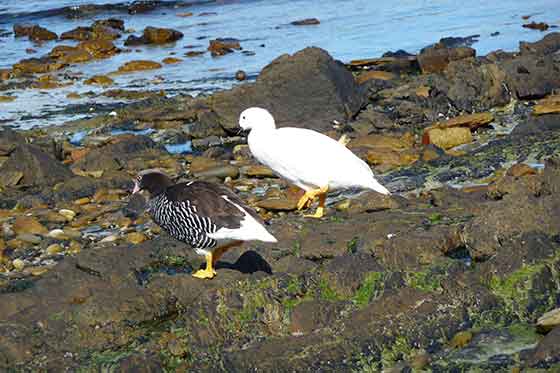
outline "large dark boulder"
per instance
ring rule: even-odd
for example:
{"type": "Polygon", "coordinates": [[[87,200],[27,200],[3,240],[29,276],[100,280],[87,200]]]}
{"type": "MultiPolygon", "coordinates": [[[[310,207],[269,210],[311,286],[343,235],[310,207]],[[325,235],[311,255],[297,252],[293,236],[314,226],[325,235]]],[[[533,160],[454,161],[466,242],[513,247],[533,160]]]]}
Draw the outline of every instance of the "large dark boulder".
{"type": "Polygon", "coordinates": [[[237,132],[239,114],[245,109],[252,106],[264,107],[272,113],[279,127],[288,125],[323,130],[332,129],[332,120],[346,121],[356,114],[362,105],[362,95],[352,75],[340,62],[335,60],[324,50],[311,46],[294,54],[280,56],[263,69],[255,83],[242,85],[231,90],[217,93],[211,99],[211,106],[218,115],[222,126],[232,132],[237,132]]]}
{"type": "Polygon", "coordinates": [[[514,59],[505,61],[500,66],[506,73],[506,80],[509,90],[519,99],[534,99],[541,98],[560,88],[560,60],[552,55],[545,55],[541,56],[530,54],[526,54],[514,59]]]}
{"type": "Polygon", "coordinates": [[[26,142],[25,138],[20,134],[13,130],[9,128],[4,128],[0,133],[0,156],[9,155],[18,145],[25,144],[26,142]]]}
{"type": "Polygon", "coordinates": [[[24,144],[20,144],[12,151],[10,157],[0,168],[0,175],[19,175],[13,184],[18,183],[21,185],[52,185],[56,183],[64,181],[73,176],[72,172],[68,168],[58,161],[52,156],[34,145],[24,144]]]}
{"type": "Polygon", "coordinates": [[[476,51],[469,47],[448,48],[442,43],[438,43],[433,46],[423,49],[418,56],[418,62],[423,73],[436,73],[443,72],[450,62],[476,56],[476,51]]]}

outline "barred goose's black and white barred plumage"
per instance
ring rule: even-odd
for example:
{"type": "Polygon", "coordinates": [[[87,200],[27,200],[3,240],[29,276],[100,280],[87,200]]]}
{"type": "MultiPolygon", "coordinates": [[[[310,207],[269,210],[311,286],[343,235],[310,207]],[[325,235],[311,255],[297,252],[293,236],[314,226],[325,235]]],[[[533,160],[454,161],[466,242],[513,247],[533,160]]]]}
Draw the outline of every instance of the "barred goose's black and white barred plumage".
{"type": "Polygon", "coordinates": [[[256,240],[266,242],[278,242],[275,238],[266,230],[256,212],[244,204],[238,196],[227,188],[223,186],[203,181],[195,181],[173,184],[170,178],[159,170],[145,170],[140,173],[135,182],[133,193],[145,190],[149,192],[148,211],[155,222],[175,238],[191,245],[197,253],[206,257],[206,269],[195,272],[193,276],[200,278],[211,278],[215,276],[214,264],[228,249],[239,244],[243,241],[256,240]],[[217,243],[223,243],[220,247],[217,243]]]}

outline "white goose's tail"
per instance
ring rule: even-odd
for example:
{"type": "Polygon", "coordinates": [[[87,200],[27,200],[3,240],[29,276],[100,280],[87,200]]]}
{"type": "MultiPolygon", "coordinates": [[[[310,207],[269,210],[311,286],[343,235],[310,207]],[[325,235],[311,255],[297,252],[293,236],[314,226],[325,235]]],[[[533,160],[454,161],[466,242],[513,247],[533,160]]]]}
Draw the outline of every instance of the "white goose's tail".
{"type": "Polygon", "coordinates": [[[389,190],[382,185],[373,177],[370,180],[370,181],[366,187],[377,192],[385,195],[389,195],[391,194],[389,190]]]}

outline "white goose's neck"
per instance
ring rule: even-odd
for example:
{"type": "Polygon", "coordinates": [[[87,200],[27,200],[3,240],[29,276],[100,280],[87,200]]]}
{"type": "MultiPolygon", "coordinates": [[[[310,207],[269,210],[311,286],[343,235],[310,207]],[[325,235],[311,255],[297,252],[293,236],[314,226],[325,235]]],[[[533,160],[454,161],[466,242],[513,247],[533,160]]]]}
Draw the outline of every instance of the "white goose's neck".
{"type": "Polygon", "coordinates": [[[263,127],[265,126],[261,127],[253,128],[250,132],[248,136],[248,141],[250,142],[252,138],[253,139],[267,137],[273,135],[277,128],[273,127],[263,127]]]}

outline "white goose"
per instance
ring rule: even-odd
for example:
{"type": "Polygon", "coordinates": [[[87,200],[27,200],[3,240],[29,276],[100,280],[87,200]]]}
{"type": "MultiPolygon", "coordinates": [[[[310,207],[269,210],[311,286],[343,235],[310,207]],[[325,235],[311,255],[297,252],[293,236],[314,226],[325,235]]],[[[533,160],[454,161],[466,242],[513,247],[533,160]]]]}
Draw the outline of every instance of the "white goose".
{"type": "Polygon", "coordinates": [[[309,129],[288,127],[277,129],[272,115],[265,109],[253,107],[243,111],[240,116],[239,125],[244,130],[250,130],[248,137],[248,145],[254,157],[279,175],[306,191],[297,204],[298,209],[310,206],[315,197],[319,196],[319,206],[314,215],[305,215],[309,217],[319,218],[323,216],[326,196],[328,191],[357,187],[374,190],[382,194],[389,195],[389,191],[376,180],[369,166],[354,154],[341,142],[334,140],[327,136],[309,129]]]}

